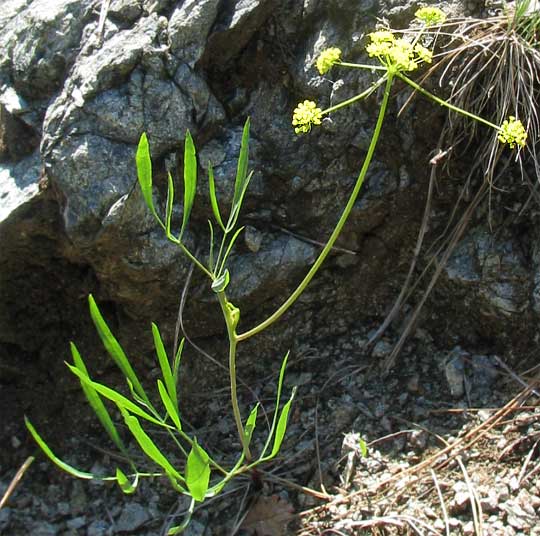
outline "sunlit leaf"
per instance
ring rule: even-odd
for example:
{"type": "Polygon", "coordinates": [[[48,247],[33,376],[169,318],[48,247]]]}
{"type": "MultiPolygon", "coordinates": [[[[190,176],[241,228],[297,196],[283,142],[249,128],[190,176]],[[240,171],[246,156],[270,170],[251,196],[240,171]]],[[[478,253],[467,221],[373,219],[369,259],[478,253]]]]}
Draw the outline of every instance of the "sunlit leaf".
{"type": "Polygon", "coordinates": [[[60,460],[52,451],[37,432],[26,416],[25,417],[25,423],[27,428],[40,447],[50,460],[61,469],[75,477],[83,479],[92,479],[97,478],[93,474],[81,471],[60,460]]]}
{"type": "Polygon", "coordinates": [[[156,324],[152,322],[152,332],[157,355],[164,382],[168,395],[177,413],[178,412],[176,384],[170,365],[169,361],[159,330],[156,324]]]}
{"type": "Polygon", "coordinates": [[[223,231],[225,231],[225,227],[222,220],[219,208],[219,206],[215,189],[215,181],[213,169],[212,165],[209,162],[208,166],[209,188],[209,192],[211,204],[214,216],[217,222],[223,231]]]}
{"type": "Polygon", "coordinates": [[[66,362],[68,367],[79,379],[88,384],[101,395],[115,403],[120,410],[125,409],[159,426],[168,427],[168,426],[149,414],[133,402],[116,391],[106,386],[92,380],[85,374],[82,371],[66,362]]]}
{"type": "Polygon", "coordinates": [[[188,130],[186,134],[184,153],[184,198],[183,219],[180,234],[178,239],[181,241],[184,232],[187,225],[196,194],[197,172],[197,167],[196,152],[192,137],[188,130]]]}
{"type": "Polygon", "coordinates": [[[172,476],[177,480],[184,481],[184,479],[180,473],[175,469],[143,429],[138,420],[135,416],[127,414],[126,410],[122,411],[126,424],[139,445],[146,455],[164,470],[167,474],[172,476]]]}
{"type": "Polygon", "coordinates": [[[163,226],[161,221],[154,208],[152,190],[152,166],[148,141],[146,133],[143,133],[140,138],[136,154],[136,163],[138,179],[142,194],[146,204],[155,218],[163,226]]]}
{"type": "Polygon", "coordinates": [[[98,307],[91,293],[88,298],[91,316],[100,338],[107,351],[124,375],[132,384],[137,394],[144,400],[149,403],[148,398],[128,359],[119,343],[113,335],[100,312],[98,307]]]}
{"type": "Polygon", "coordinates": [[[168,414],[179,431],[183,430],[182,429],[180,418],[178,413],[178,409],[171,399],[166,389],[161,380],[158,380],[158,388],[160,396],[166,409],[168,414]]]}
{"type": "MultiPolygon", "coordinates": [[[[123,452],[125,452],[125,448],[116,428],[111,418],[109,413],[95,389],[90,384],[80,380],[80,383],[84,393],[90,405],[96,414],[101,423],[116,446],[123,452]]],[[[70,342],[71,353],[76,367],[89,377],[87,369],[83,360],[75,344],[70,342]]]]}
{"type": "Polygon", "coordinates": [[[195,439],[193,443],[192,448],[188,456],[186,468],[186,482],[189,492],[196,501],[200,502],[204,500],[209,485],[210,473],[209,458],[207,453],[200,447],[195,439]]]}

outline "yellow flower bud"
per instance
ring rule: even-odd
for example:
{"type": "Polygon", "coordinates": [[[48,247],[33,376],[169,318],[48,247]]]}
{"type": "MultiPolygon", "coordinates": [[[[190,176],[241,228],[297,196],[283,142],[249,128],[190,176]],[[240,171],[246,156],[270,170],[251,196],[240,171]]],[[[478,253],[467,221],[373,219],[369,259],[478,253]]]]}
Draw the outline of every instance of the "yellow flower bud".
{"type": "Polygon", "coordinates": [[[509,118],[503,122],[500,128],[498,136],[499,142],[506,143],[512,148],[514,148],[516,144],[522,147],[526,145],[527,133],[521,121],[517,119],[513,116],[509,116],[509,118]]]}
{"type": "Polygon", "coordinates": [[[339,48],[333,47],[325,50],[320,54],[316,62],[316,65],[319,72],[322,75],[329,71],[335,63],[340,61],[342,52],[339,48]]]}
{"type": "Polygon", "coordinates": [[[293,113],[293,117],[292,124],[295,128],[295,133],[297,134],[310,132],[312,125],[320,125],[322,117],[322,110],[316,106],[315,102],[307,100],[298,104],[293,113]]]}

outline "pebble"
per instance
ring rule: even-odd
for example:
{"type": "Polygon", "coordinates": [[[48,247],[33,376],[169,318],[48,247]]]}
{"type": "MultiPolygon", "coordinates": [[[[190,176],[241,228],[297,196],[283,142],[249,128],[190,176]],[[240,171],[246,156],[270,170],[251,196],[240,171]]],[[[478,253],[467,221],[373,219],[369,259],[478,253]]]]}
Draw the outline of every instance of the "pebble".
{"type": "Polygon", "coordinates": [[[129,503],[124,507],[116,524],[116,528],[118,532],[129,532],[134,531],[141,527],[145,523],[150,520],[148,510],[138,503],[129,503]]]}
{"type": "Polygon", "coordinates": [[[108,532],[109,528],[108,524],[102,520],[95,520],[88,526],[86,534],[88,536],[106,536],[108,532]]]}
{"type": "Polygon", "coordinates": [[[85,516],[81,516],[73,518],[67,521],[66,524],[68,528],[73,530],[77,530],[83,527],[87,524],[87,521],[85,516]]]}

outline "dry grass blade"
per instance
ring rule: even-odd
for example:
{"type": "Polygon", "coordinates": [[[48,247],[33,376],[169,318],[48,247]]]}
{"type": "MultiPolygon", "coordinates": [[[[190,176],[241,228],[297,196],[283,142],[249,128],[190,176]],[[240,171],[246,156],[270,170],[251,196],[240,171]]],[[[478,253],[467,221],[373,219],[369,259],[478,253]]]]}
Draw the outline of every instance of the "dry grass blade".
{"type": "Polygon", "coordinates": [[[446,536],[450,536],[450,527],[448,515],[441,489],[435,472],[431,468],[430,470],[435,487],[437,491],[438,498],[441,505],[441,509],[445,525],[445,530],[446,536]]]}
{"type": "Polygon", "coordinates": [[[34,460],[34,456],[29,456],[25,461],[18,470],[17,472],[8,486],[4,494],[0,500],[0,510],[6,505],[9,498],[22,478],[26,471],[34,460]]]}

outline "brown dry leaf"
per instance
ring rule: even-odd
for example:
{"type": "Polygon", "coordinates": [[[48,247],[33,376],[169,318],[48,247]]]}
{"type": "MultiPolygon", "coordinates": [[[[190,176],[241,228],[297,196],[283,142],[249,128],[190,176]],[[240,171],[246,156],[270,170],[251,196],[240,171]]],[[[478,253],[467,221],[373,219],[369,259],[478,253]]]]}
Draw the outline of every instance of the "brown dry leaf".
{"type": "Polygon", "coordinates": [[[249,512],[240,528],[249,531],[255,536],[286,536],[287,532],[287,526],[293,517],[294,508],[286,501],[277,495],[259,497],[249,512]]]}

